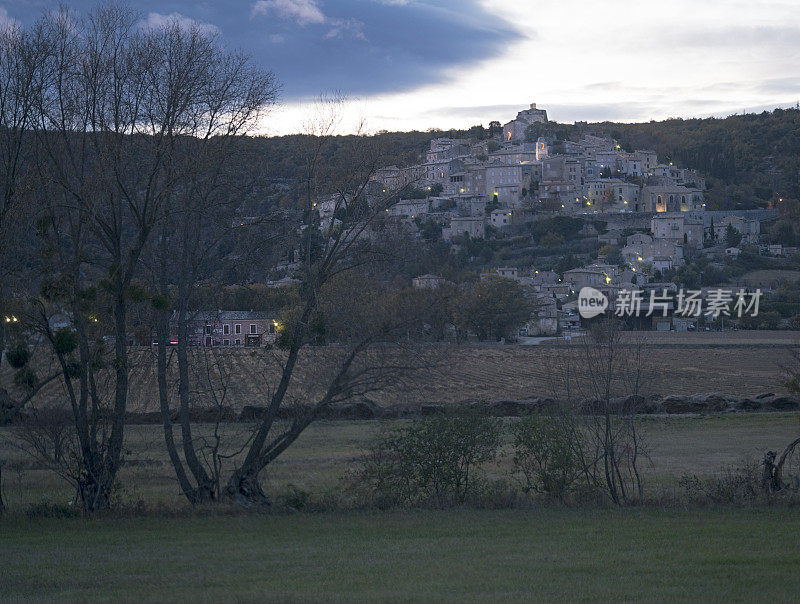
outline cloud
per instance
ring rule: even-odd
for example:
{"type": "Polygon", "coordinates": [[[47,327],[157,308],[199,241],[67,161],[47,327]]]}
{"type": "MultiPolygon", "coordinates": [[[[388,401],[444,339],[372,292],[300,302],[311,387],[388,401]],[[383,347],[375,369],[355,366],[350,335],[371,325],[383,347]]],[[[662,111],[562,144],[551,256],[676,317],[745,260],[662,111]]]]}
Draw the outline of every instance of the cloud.
{"type": "Polygon", "coordinates": [[[327,21],[331,24],[331,28],[325,36],[326,39],[339,38],[343,37],[345,34],[349,34],[354,38],[366,41],[366,37],[363,32],[364,28],[364,23],[355,19],[331,19],[327,21]]]}
{"type": "Polygon", "coordinates": [[[332,18],[323,13],[314,0],[260,0],[253,5],[251,17],[274,14],[281,19],[293,22],[302,27],[306,27],[310,25],[325,25],[329,28],[323,39],[343,38],[347,35],[353,38],[366,41],[364,33],[364,23],[354,18],[332,18]]]}
{"type": "Polygon", "coordinates": [[[188,30],[194,27],[209,35],[220,35],[221,33],[218,27],[212,24],[199,21],[185,16],[178,12],[174,12],[168,15],[155,12],[151,12],[142,23],[143,26],[150,29],[159,29],[176,22],[181,29],[188,30]]]}
{"type": "Polygon", "coordinates": [[[251,16],[275,14],[282,19],[295,21],[298,25],[305,26],[312,24],[321,24],[326,22],[326,17],[319,8],[314,0],[260,0],[253,5],[251,16]]]}
{"type": "Polygon", "coordinates": [[[497,104],[493,105],[459,106],[448,106],[438,107],[420,112],[420,116],[424,117],[433,116],[447,116],[453,118],[458,118],[479,119],[486,116],[499,116],[491,118],[506,121],[516,116],[514,115],[526,107],[519,104],[497,104]]]}
{"type": "Polygon", "coordinates": [[[757,84],[757,91],[770,94],[789,94],[793,95],[800,94],[800,77],[788,77],[786,78],[775,78],[765,80],[757,84]]]}
{"type": "MultiPolygon", "coordinates": [[[[667,42],[680,47],[686,47],[718,49],[724,47],[730,47],[747,48],[773,46],[792,47],[797,48],[800,43],[800,27],[794,26],[749,26],[734,25],[726,27],[694,29],[686,31],[666,33],[667,42]]],[[[666,40],[657,36],[650,39],[651,43],[660,47],[666,40]]]]}
{"type": "MultiPolygon", "coordinates": [[[[451,82],[473,66],[499,58],[519,42],[530,37],[534,27],[509,20],[485,0],[228,0],[221,2],[182,0],[130,0],[130,4],[143,15],[140,27],[161,27],[171,19],[177,19],[182,27],[200,26],[219,35],[229,47],[250,54],[257,65],[272,70],[283,85],[282,102],[287,103],[313,97],[323,90],[342,90],[354,98],[388,94],[451,82]]],[[[40,5],[50,0],[0,0],[20,23],[31,25],[40,15],[40,5]]],[[[96,4],[95,0],[68,0],[76,16],[86,15],[96,4]]],[[[455,98],[443,104],[471,103],[465,99],[455,98]]],[[[519,77],[525,79],[525,70],[521,70],[519,77]]]]}
{"type": "MultiPolygon", "coordinates": [[[[261,57],[283,83],[284,102],[311,98],[322,90],[345,90],[354,97],[407,90],[452,79],[469,66],[490,60],[507,51],[513,44],[534,34],[529,27],[523,32],[515,25],[496,15],[479,0],[410,0],[406,2],[379,0],[338,0],[324,3],[320,0],[261,0],[247,6],[252,26],[245,31],[237,31],[237,43],[245,45],[257,57],[261,57]],[[281,36],[282,43],[277,45],[275,36],[281,36]]],[[[225,21],[216,21],[228,32],[225,21]]]]}

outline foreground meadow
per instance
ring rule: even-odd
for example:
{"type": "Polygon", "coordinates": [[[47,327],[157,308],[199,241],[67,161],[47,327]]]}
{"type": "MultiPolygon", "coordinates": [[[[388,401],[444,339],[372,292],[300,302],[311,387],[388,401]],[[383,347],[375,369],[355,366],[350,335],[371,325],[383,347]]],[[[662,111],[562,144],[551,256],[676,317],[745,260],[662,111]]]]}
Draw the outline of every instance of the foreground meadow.
{"type": "MultiPolygon", "coordinates": [[[[711,476],[745,463],[758,464],[767,450],[781,450],[800,434],[800,418],[796,412],[668,416],[642,416],[637,419],[648,455],[642,466],[646,497],[658,497],[664,490],[673,489],[682,475],[711,476]]],[[[276,460],[264,477],[265,490],[274,497],[298,489],[316,498],[341,495],[351,473],[366,447],[384,430],[400,425],[404,420],[356,420],[352,421],[320,421],[312,424],[286,453],[276,460]]],[[[125,459],[120,478],[124,488],[119,494],[121,502],[130,505],[161,506],[176,510],[187,505],[180,492],[163,443],[163,429],[157,425],[131,425],[126,428],[125,459]]],[[[12,513],[21,513],[29,506],[45,500],[64,506],[74,499],[74,493],[65,482],[51,471],[40,466],[19,448],[19,441],[11,427],[0,428],[0,458],[4,465],[4,501],[12,513]]],[[[220,434],[226,450],[239,452],[248,435],[247,424],[222,424],[220,434]]],[[[486,469],[489,478],[509,478],[512,451],[507,444],[498,460],[488,465],[486,469]]],[[[195,426],[197,436],[212,441],[214,427],[208,423],[195,426]]],[[[223,471],[229,470],[236,461],[236,457],[226,461],[223,471]]],[[[506,424],[517,420],[508,417],[506,424]]]]}
{"type": "Polygon", "coordinates": [[[575,511],[478,511],[470,510],[220,517],[5,521],[0,526],[0,549],[4,559],[0,582],[0,598],[19,601],[62,600],[250,600],[254,601],[365,600],[508,601],[625,600],[791,601],[800,593],[800,541],[800,509],[714,509],[699,513],[650,509],[575,511]]]}

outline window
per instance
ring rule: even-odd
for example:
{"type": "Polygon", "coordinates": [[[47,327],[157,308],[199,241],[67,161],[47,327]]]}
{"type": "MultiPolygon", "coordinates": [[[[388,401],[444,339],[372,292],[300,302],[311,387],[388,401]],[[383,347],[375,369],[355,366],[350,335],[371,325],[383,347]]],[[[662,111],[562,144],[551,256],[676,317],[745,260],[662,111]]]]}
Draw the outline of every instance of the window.
{"type": "Polygon", "coordinates": [[[269,333],[271,334],[275,334],[276,332],[276,326],[274,322],[271,322],[269,325],[269,333]]]}
{"type": "Polygon", "coordinates": [[[238,346],[241,345],[241,339],[235,339],[234,342],[234,344],[238,346]]]}
{"type": "Polygon", "coordinates": [[[212,332],[212,326],[210,325],[206,325],[205,328],[205,334],[210,335],[212,332]]]}
{"type": "Polygon", "coordinates": [[[224,339],[223,342],[224,346],[230,346],[230,339],[224,339]]]}
{"type": "Polygon", "coordinates": [[[237,334],[241,334],[241,324],[235,324],[234,329],[234,333],[237,334]]]}
{"type": "Polygon", "coordinates": [[[223,327],[223,333],[224,335],[228,335],[230,332],[230,325],[226,324],[224,324],[223,327]]]}
{"type": "Polygon", "coordinates": [[[250,324],[250,334],[257,334],[257,325],[255,324],[250,324]]]}

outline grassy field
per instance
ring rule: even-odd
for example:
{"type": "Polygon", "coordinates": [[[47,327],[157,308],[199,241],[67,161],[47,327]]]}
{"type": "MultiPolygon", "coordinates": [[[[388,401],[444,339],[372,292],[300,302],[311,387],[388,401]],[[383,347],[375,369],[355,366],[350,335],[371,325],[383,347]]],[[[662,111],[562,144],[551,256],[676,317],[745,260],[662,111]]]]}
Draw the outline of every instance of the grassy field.
{"type": "Polygon", "coordinates": [[[800,511],[783,509],[707,510],[703,514],[649,510],[614,511],[471,511],[223,517],[171,519],[6,521],[0,524],[0,549],[4,557],[0,578],[0,598],[15,601],[67,600],[338,601],[350,600],[429,601],[570,601],[579,600],[650,601],[794,601],[800,591],[800,540],[800,511]]]}
{"type": "MultiPolygon", "coordinates": [[[[673,486],[683,474],[711,475],[750,460],[760,460],[767,450],[780,450],[800,434],[800,422],[797,413],[771,413],[767,414],[723,414],[699,416],[640,417],[640,428],[650,457],[642,466],[647,494],[655,497],[661,489],[673,486]]],[[[395,421],[332,421],[313,424],[288,451],[276,461],[265,475],[265,487],[275,496],[287,491],[291,485],[317,496],[341,492],[343,481],[354,466],[364,447],[385,427],[396,425],[395,421]]],[[[179,508],[186,505],[179,491],[163,445],[163,432],[159,426],[141,425],[127,427],[126,460],[120,479],[127,485],[122,497],[129,503],[142,500],[146,503],[179,508]]],[[[64,504],[75,496],[64,482],[51,472],[36,466],[15,446],[13,432],[8,428],[0,428],[0,459],[4,460],[4,500],[12,510],[22,511],[27,505],[48,499],[64,504]]],[[[245,437],[245,425],[223,425],[223,439],[227,450],[239,449],[245,437]]],[[[486,468],[491,478],[507,478],[512,469],[510,448],[506,448],[505,455],[496,463],[486,468]]],[[[198,438],[208,434],[210,426],[197,426],[198,438]]]]}
{"type": "MultiPolygon", "coordinates": [[[[10,428],[0,429],[0,459],[4,459],[5,498],[11,513],[0,520],[0,600],[268,601],[479,601],[668,600],[791,601],[800,589],[800,540],[800,509],[784,506],[721,507],[686,510],[680,508],[584,509],[475,510],[367,512],[355,511],[228,515],[227,510],[188,512],[165,456],[159,426],[130,426],[127,433],[123,501],[130,504],[138,500],[176,512],[176,517],[148,516],[84,519],[27,518],[25,506],[45,499],[63,505],[74,496],[51,472],[34,467],[15,446],[10,428]]],[[[800,432],[797,412],[698,416],[642,417],[639,424],[652,456],[643,469],[646,495],[668,492],[684,472],[706,477],[785,445],[800,432]]],[[[399,420],[318,422],[264,476],[268,493],[276,498],[292,484],[316,496],[343,491],[342,477],[352,468],[361,448],[385,426],[397,425],[399,420]]],[[[224,425],[223,437],[236,447],[244,436],[241,424],[224,425]]],[[[510,459],[508,455],[487,469],[489,476],[509,478],[510,459]]],[[[202,434],[209,426],[196,426],[202,434]]]]}

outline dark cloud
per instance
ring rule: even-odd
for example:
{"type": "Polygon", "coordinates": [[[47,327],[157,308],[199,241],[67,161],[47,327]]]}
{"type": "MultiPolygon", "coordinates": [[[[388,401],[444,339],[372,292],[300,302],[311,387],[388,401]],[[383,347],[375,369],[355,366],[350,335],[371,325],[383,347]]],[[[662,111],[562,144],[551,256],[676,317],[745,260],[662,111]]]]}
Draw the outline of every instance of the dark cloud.
{"type": "MultiPolygon", "coordinates": [[[[236,0],[227,2],[133,0],[127,4],[152,21],[151,13],[164,16],[175,14],[218,28],[227,43],[251,54],[260,64],[273,70],[283,84],[285,102],[312,96],[324,91],[340,90],[352,96],[401,91],[449,79],[455,70],[499,55],[511,44],[533,33],[521,33],[512,25],[487,12],[476,0],[236,0]]],[[[45,9],[57,7],[59,3],[40,0],[0,0],[10,16],[28,24],[45,9]]],[[[85,11],[96,4],[92,0],[74,0],[68,5],[78,11],[85,11]]]]}

